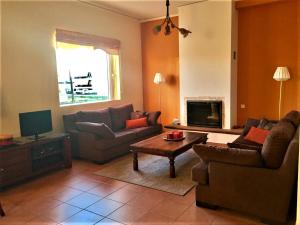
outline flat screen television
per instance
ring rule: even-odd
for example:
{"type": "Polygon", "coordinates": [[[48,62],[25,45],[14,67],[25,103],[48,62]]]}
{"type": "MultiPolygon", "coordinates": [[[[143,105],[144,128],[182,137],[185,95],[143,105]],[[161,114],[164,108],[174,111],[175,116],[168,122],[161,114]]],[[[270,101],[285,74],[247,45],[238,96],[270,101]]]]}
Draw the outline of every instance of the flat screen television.
{"type": "Polygon", "coordinates": [[[19,113],[19,119],[21,134],[22,137],[30,136],[34,136],[33,139],[38,139],[42,137],[43,136],[39,136],[40,134],[52,131],[52,123],[51,110],[45,110],[41,111],[29,112],[19,113]]]}

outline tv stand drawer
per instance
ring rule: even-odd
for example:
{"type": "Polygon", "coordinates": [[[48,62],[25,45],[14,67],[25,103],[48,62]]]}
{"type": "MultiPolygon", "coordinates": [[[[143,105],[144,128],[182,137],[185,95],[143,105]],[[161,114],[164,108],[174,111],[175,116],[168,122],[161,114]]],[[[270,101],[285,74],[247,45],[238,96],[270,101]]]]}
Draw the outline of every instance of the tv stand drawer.
{"type": "Polygon", "coordinates": [[[28,148],[16,148],[12,149],[9,149],[0,153],[0,164],[2,168],[8,166],[10,166],[16,164],[21,163],[25,161],[29,161],[30,159],[30,153],[28,148]]]}
{"type": "Polygon", "coordinates": [[[1,186],[7,185],[15,182],[16,181],[17,181],[30,176],[31,172],[31,166],[29,162],[25,163],[17,164],[9,166],[1,166],[0,169],[0,174],[1,186]]]}

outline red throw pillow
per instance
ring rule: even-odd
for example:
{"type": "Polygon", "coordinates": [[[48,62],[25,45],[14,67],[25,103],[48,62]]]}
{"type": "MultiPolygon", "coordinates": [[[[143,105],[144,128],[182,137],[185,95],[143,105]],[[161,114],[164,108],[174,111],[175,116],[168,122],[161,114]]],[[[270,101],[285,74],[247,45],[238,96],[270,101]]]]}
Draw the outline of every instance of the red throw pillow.
{"type": "Polygon", "coordinates": [[[142,118],[130,120],[126,120],[126,127],[127,129],[131,129],[135,128],[144,127],[148,126],[147,122],[147,118],[145,117],[142,118]]]}
{"type": "Polygon", "coordinates": [[[250,141],[260,144],[263,144],[267,136],[269,135],[270,131],[268,130],[258,128],[254,127],[251,127],[250,131],[248,133],[244,139],[250,141]]]}

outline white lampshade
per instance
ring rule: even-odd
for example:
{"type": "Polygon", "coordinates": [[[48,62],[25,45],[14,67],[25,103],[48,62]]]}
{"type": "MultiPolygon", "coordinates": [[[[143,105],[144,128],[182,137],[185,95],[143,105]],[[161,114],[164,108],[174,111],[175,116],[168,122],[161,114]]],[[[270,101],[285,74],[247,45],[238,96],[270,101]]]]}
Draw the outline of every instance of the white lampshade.
{"type": "Polygon", "coordinates": [[[164,78],[162,74],[160,73],[156,73],[153,81],[155,84],[160,84],[164,82],[164,78]]]}
{"type": "Polygon", "coordinates": [[[277,68],[274,74],[273,79],[275,79],[277,81],[286,81],[290,79],[290,75],[287,67],[277,67],[277,68]]]}

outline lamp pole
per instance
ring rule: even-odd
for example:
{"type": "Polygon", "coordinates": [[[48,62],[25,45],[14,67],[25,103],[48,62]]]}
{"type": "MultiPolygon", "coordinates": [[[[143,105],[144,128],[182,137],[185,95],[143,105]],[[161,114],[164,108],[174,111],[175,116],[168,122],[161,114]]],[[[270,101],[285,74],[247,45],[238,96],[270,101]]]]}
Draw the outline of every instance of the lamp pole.
{"type": "Polygon", "coordinates": [[[280,81],[280,86],[279,101],[279,121],[281,117],[281,111],[282,97],[282,93],[283,81],[280,81]]]}
{"type": "MultiPolygon", "coordinates": [[[[158,85],[159,85],[158,89],[159,88],[158,92],[159,96],[158,101],[159,99],[159,108],[161,113],[161,86],[164,81],[165,81],[163,75],[160,73],[156,73],[154,77],[154,78],[153,82],[158,85]]],[[[161,116],[159,119],[161,123],[161,116]]]]}

